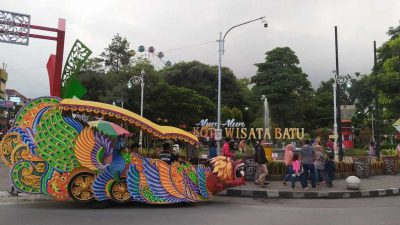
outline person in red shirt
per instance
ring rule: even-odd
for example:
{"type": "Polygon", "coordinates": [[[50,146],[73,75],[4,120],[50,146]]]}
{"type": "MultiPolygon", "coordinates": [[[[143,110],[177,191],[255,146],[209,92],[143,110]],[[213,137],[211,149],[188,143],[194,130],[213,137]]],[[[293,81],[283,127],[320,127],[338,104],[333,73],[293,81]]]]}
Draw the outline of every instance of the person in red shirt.
{"type": "Polygon", "coordinates": [[[326,145],[329,149],[329,150],[333,152],[334,150],[334,143],[330,140],[332,139],[328,139],[326,143],[326,145]]]}
{"type": "Polygon", "coordinates": [[[232,157],[233,155],[233,154],[230,150],[229,141],[230,143],[230,138],[228,137],[225,138],[225,143],[223,144],[222,151],[221,155],[229,157],[232,157]]]}

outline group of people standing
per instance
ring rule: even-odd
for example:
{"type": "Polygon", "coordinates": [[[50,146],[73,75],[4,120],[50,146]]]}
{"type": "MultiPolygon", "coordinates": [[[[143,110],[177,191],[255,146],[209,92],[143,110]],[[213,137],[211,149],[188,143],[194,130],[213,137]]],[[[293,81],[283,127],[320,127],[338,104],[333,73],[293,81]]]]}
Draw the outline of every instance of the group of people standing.
{"type": "MultiPolygon", "coordinates": [[[[332,187],[335,171],[334,154],[327,142],[328,152],[326,155],[322,146],[317,143],[312,146],[310,140],[305,140],[299,154],[295,152],[296,148],[293,144],[285,145],[284,162],[287,167],[287,173],[282,181],[285,186],[287,181],[291,181],[291,188],[294,189],[296,181],[300,181],[302,189],[308,190],[308,181],[311,181],[311,188],[317,188],[321,181],[324,181],[328,187],[332,187]]],[[[263,148],[260,141],[256,140],[255,145],[254,161],[255,163],[255,184],[258,185],[264,186],[269,183],[264,179],[269,175],[267,164],[268,162],[263,148]]],[[[227,137],[221,149],[221,155],[229,157],[234,157],[235,155],[232,145],[232,141],[227,137]]],[[[210,145],[209,157],[216,157],[216,144],[214,140],[210,145]]]]}
{"type": "MultiPolygon", "coordinates": [[[[226,137],[223,146],[221,153],[221,155],[223,155],[231,157],[233,156],[235,151],[237,151],[244,152],[247,147],[246,144],[246,140],[244,139],[241,140],[237,139],[232,140],[228,137],[226,137]]],[[[209,150],[208,159],[210,159],[217,156],[217,143],[214,138],[209,141],[209,150]]]]}
{"type": "Polygon", "coordinates": [[[311,180],[311,188],[316,188],[320,182],[322,177],[328,187],[332,187],[334,178],[335,168],[334,156],[332,153],[328,154],[325,154],[322,146],[318,145],[312,146],[309,140],[305,140],[302,148],[301,149],[300,154],[294,152],[295,148],[294,145],[290,144],[286,145],[285,149],[284,162],[287,167],[287,173],[283,180],[283,184],[290,180],[291,182],[291,188],[294,189],[295,187],[295,183],[298,179],[300,181],[302,189],[308,190],[308,180],[311,180]]]}

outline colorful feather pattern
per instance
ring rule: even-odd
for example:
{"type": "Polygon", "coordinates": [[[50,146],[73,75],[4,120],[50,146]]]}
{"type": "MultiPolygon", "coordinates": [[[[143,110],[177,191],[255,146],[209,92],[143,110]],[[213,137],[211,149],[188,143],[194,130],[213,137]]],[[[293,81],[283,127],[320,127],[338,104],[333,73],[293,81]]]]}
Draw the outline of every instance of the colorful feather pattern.
{"type": "Polygon", "coordinates": [[[135,164],[131,164],[128,171],[127,175],[127,179],[128,191],[129,191],[133,201],[144,202],[146,202],[145,201],[140,193],[140,175],[138,170],[137,169],[135,164]]]}
{"type": "Polygon", "coordinates": [[[37,147],[36,154],[47,162],[53,167],[57,170],[61,172],[69,172],[76,168],[80,165],[74,153],[74,148],[76,136],[78,135],[77,131],[63,120],[61,113],[56,107],[52,107],[45,112],[42,116],[41,121],[38,126],[38,130],[40,130],[35,137],[35,143],[37,143],[37,147]]]}
{"type": "Polygon", "coordinates": [[[94,131],[91,127],[86,127],[81,130],[81,132],[77,138],[75,144],[74,152],[79,162],[82,166],[86,167],[91,170],[100,170],[105,169],[108,165],[106,160],[110,155],[112,151],[112,141],[104,135],[97,131],[94,131]]]}
{"type": "Polygon", "coordinates": [[[110,198],[108,192],[107,194],[107,189],[106,187],[108,182],[112,180],[113,178],[113,177],[109,168],[106,168],[95,180],[92,186],[93,192],[95,197],[98,201],[102,201],[106,200],[110,198]]]}

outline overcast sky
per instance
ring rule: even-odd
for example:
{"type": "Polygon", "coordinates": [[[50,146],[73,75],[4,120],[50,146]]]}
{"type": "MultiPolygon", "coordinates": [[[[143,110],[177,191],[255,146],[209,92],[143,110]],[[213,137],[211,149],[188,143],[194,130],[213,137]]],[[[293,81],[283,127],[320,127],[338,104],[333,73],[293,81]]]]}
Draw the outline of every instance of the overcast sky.
{"type": "MultiPolygon", "coordinates": [[[[257,70],[253,63],[264,62],[265,52],[277,47],[289,47],[296,52],[304,72],[308,74],[314,88],[318,87],[320,82],[330,78],[335,67],[334,26],[338,26],[339,42],[339,65],[341,74],[359,72],[366,73],[370,72],[373,64],[373,39],[379,46],[388,39],[386,32],[390,26],[398,26],[400,18],[400,0],[394,0],[230,0],[220,1],[216,0],[104,0],[1,0],[0,9],[10,11],[23,13],[31,15],[31,24],[53,27],[57,26],[58,18],[66,18],[66,39],[64,61],[75,39],[79,39],[93,50],[93,56],[98,56],[109,43],[116,32],[127,38],[135,50],[140,45],[156,47],[156,51],[163,51],[166,58],[172,62],[196,60],[207,64],[218,65],[218,45],[216,41],[220,32],[225,32],[232,26],[264,15],[270,26],[264,29],[261,20],[232,30],[226,38],[223,66],[231,68],[238,77],[252,77],[257,70]]],[[[20,46],[0,43],[0,63],[6,63],[9,76],[7,87],[16,89],[28,97],[36,97],[49,94],[48,76],[45,68],[49,55],[55,53],[55,42],[30,38],[30,46],[20,46]]]]}

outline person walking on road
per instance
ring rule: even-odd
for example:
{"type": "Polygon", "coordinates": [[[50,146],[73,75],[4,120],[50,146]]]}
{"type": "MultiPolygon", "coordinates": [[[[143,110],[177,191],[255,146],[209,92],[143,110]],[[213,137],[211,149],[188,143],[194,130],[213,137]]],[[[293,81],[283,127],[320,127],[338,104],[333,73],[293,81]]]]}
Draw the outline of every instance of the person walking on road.
{"type": "Polygon", "coordinates": [[[265,187],[265,178],[268,174],[267,161],[263,147],[261,145],[260,141],[256,141],[255,152],[254,156],[254,160],[256,165],[255,184],[258,185],[262,185],[262,187],[265,187]]]}
{"type": "Polygon", "coordinates": [[[304,141],[304,145],[302,148],[300,153],[301,157],[302,165],[304,172],[303,186],[304,186],[307,191],[308,187],[308,183],[307,185],[308,176],[310,175],[310,177],[312,188],[316,188],[315,177],[315,168],[314,164],[315,154],[314,149],[310,144],[310,139],[309,141],[308,139],[304,141]]]}

